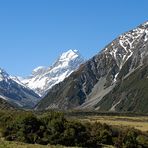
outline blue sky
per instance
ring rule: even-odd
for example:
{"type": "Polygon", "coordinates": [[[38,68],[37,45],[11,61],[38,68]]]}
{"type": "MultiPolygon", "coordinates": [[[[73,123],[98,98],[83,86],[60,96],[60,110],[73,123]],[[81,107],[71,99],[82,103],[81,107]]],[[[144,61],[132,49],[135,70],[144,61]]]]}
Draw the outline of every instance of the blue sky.
{"type": "Polygon", "coordinates": [[[123,32],[127,31],[148,20],[148,0],[0,0],[0,67],[5,69],[6,71],[12,75],[17,75],[24,76],[29,75],[34,68],[41,65],[47,66],[54,62],[59,55],[63,52],[69,49],[75,49],[79,50],[82,55],[86,58],[90,58],[97,53],[107,44],[123,32]]]}

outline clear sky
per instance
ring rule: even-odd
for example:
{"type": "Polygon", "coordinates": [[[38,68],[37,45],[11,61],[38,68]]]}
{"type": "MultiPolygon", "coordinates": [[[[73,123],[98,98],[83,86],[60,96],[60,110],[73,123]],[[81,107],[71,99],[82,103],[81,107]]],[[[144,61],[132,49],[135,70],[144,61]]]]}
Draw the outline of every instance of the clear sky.
{"type": "Polygon", "coordinates": [[[69,49],[75,49],[79,50],[82,55],[86,58],[90,58],[97,53],[107,44],[123,32],[127,31],[148,20],[148,0],[0,0],[0,67],[5,69],[9,74],[13,75],[17,75],[24,76],[29,75],[34,68],[41,65],[43,66],[47,66],[54,62],[59,55],[63,52],[69,49]]]}

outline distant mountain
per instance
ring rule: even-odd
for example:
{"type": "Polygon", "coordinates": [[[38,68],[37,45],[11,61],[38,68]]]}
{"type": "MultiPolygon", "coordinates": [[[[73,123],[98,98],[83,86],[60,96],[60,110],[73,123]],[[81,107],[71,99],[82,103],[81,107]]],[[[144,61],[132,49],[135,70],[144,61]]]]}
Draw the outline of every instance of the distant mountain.
{"type": "Polygon", "coordinates": [[[40,99],[40,97],[30,89],[25,86],[20,82],[19,81],[16,77],[12,77],[6,72],[2,69],[0,69],[0,98],[6,101],[15,106],[25,108],[30,108],[34,107],[34,106],[40,99]]]}
{"type": "Polygon", "coordinates": [[[22,79],[20,79],[21,82],[28,87],[36,92],[38,95],[43,96],[55,85],[62,81],[67,77],[83,63],[84,63],[84,60],[77,50],[68,50],[68,51],[62,54],[56,61],[53,65],[48,68],[40,66],[33,70],[32,75],[26,78],[22,79]]]}
{"type": "Polygon", "coordinates": [[[145,22],[136,28],[125,33],[121,35],[106,46],[103,50],[88,61],[81,65],[78,70],[74,72],[62,82],[54,86],[42,100],[37,104],[36,109],[40,110],[45,109],[54,109],[52,108],[61,109],[86,109],[104,111],[118,111],[122,112],[129,111],[140,112],[144,112],[148,113],[148,50],[148,22],[145,22]]]}

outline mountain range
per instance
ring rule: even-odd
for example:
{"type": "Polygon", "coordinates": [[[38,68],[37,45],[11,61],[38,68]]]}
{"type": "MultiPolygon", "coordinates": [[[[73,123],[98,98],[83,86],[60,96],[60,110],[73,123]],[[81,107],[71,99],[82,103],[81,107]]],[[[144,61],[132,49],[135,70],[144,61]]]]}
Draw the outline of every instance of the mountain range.
{"type": "Polygon", "coordinates": [[[58,83],[62,81],[67,77],[75,70],[79,67],[79,65],[83,63],[84,61],[83,57],[80,54],[77,50],[71,50],[71,49],[66,52],[63,53],[56,61],[53,65],[48,68],[40,66],[33,70],[32,75],[25,78],[15,76],[11,76],[6,72],[2,69],[0,69],[0,97],[4,100],[8,102],[12,105],[16,107],[23,108],[27,108],[29,109],[34,107],[48,91],[51,88],[58,83]]]}
{"type": "Polygon", "coordinates": [[[110,43],[101,51],[96,55],[89,60],[82,64],[79,68],[63,81],[50,89],[48,93],[36,106],[36,110],[51,109],[60,109],[64,110],[71,109],[82,109],[104,111],[134,112],[142,112],[147,113],[148,111],[147,104],[148,106],[148,22],[145,22],[134,29],[124,33],[118,37],[110,43]]]}
{"type": "Polygon", "coordinates": [[[25,78],[9,76],[2,68],[0,71],[0,96],[3,106],[8,103],[14,106],[17,106],[23,108],[33,108],[37,110],[57,109],[64,110],[74,109],[79,110],[90,110],[118,112],[131,112],[148,113],[147,104],[148,106],[148,21],[129,31],[122,34],[110,43],[96,55],[90,59],[86,61],[84,59],[77,50],[69,50],[61,55],[52,66],[47,67],[41,66],[34,69],[31,75],[25,78]]]}

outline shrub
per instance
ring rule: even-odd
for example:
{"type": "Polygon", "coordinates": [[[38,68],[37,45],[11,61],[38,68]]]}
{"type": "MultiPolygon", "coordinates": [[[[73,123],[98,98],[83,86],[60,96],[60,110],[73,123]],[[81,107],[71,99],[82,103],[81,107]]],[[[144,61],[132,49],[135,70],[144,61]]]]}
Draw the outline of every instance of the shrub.
{"type": "Polygon", "coordinates": [[[124,141],[123,141],[125,145],[126,148],[132,148],[130,147],[135,148],[138,146],[138,143],[136,139],[138,134],[137,133],[134,129],[130,129],[125,136],[124,141]]]}
{"type": "Polygon", "coordinates": [[[134,129],[129,129],[127,130],[119,128],[113,128],[110,126],[96,122],[94,123],[83,123],[75,121],[70,121],[65,119],[64,115],[58,112],[53,112],[45,113],[42,115],[36,115],[30,112],[15,112],[11,113],[9,112],[3,113],[5,112],[0,112],[0,127],[2,130],[2,134],[6,140],[10,140],[10,141],[14,140],[29,143],[35,143],[47,145],[48,144],[52,144],[56,145],[58,144],[67,146],[90,147],[100,147],[104,144],[109,145],[113,145],[118,148],[129,148],[144,147],[148,147],[148,134],[146,133],[144,134],[134,129]]]}
{"type": "Polygon", "coordinates": [[[38,139],[38,134],[37,134],[40,128],[41,124],[41,123],[34,115],[30,114],[24,114],[26,115],[16,117],[13,122],[9,123],[10,124],[6,126],[4,131],[3,132],[3,136],[8,140],[15,140],[23,142],[32,143],[36,143],[36,142],[38,139]]]}

